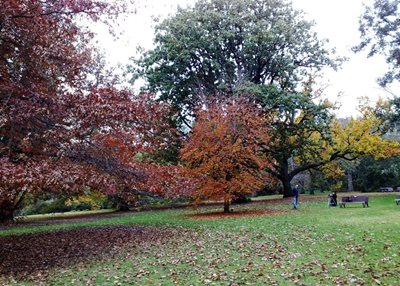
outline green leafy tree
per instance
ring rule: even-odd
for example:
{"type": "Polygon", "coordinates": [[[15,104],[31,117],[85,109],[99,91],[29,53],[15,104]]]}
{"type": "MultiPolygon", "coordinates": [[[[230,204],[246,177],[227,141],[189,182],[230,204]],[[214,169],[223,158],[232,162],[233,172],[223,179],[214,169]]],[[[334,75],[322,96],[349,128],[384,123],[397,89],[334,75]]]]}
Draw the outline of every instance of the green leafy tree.
{"type": "Polygon", "coordinates": [[[321,170],[326,173],[330,173],[330,177],[342,176],[343,169],[340,165],[342,160],[353,161],[362,156],[369,155],[379,158],[385,158],[398,155],[400,150],[398,142],[383,139],[381,127],[382,121],[368,108],[363,109],[363,117],[356,119],[350,119],[346,124],[342,124],[331,116],[330,112],[331,106],[328,101],[316,103],[312,96],[312,92],[307,85],[302,93],[283,94],[282,92],[274,92],[271,88],[257,87],[258,95],[269,119],[272,127],[270,132],[271,140],[264,150],[267,156],[274,159],[274,163],[265,170],[280,180],[283,186],[283,193],[285,197],[290,196],[291,182],[294,177],[302,172],[309,170],[321,170]]]}
{"type": "Polygon", "coordinates": [[[232,95],[239,88],[248,82],[260,85],[272,85],[281,90],[294,90],[309,74],[325,66],[335,66],[336,62],[331,59],[331,52],[324,48],[324,42],[318,39],[312,28],[313,24],[305,20],[301,11],[294,10],[289,2],[284,0],[200,0],[193,8],[181,9],[172,17],[162,22],[156,27],[155,48],[147,52],[136,63],[136,75],[145,77],[151,91],[160,93],[160,98],[171,103],[180,114],[181,123],[186,123],[187,117],[202,97],[208,97],[232,95]]]}
{"type": "Polygon", "coordinates": [[[380,187],[395,187],[400,185],[400,157],[397,156],[392,158],[382,159],[377,160],[372,157],[366,157],[362,158],[354,173],[354,184],[357,189],[358,190],[366,192],[367,191],[378,191],[380,187]]]}
{"type": "Polygon", "coordinates": [[[327,156],[324,146],[328,146],[332,145],[330,124],[332,116],[329,112],[331,105],[327,102],[316,102],[309,87],[306,87],[303,92],[283,92],[272,86],[258,86],[254,85],[247,90],[253,93],[258,97],[267,117],[272,127],[270,131],[271,139],[268,146],[264,146],[264,152],[268,158],[273,158],[274,163],[266,168],[266,171],[281,181],[283,188],[284,197],[290,196],[292,179],[301,172],[312,169],[317,169],[328,162],[337,158],[340,154],[332,154],[332,157],[327,156]]]}
{"type": "Polygon", "coordinates": [[[400,80],[400,8],[399,10],[400,2],[397,0],[375,0],[373,6],[367,7],[364,13],[360,19],[360,25],[359,29],[361,34],[361,43],[353,49],[357,52],[364,50],[368,50],[368,56],[370,57],[380,53],[386,57],[386,61],[389,65],[389,71],[378,81],[383,87],[392,82],[400,80]]]}

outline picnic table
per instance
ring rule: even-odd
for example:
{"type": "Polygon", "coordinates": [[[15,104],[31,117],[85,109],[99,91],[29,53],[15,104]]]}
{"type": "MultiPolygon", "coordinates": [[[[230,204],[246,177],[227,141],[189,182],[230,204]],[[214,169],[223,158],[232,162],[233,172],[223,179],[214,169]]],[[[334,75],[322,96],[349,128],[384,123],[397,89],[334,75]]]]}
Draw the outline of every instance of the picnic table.
{"type": "Polygon", "coordinates": [[[347,204],[362,204],[363,207],[369,207],[368,202],[368,196],[345,196],[341,198],[341,202],[339,202],[339,206],[345,208],[347,204]]]}

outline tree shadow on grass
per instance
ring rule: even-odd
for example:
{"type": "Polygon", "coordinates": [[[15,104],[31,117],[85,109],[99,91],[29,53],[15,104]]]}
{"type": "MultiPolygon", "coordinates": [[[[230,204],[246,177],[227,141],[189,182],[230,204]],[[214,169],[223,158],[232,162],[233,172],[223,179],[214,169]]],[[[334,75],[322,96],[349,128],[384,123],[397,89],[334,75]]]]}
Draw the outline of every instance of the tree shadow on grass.
{"type": "Polygon", "coordinates": [[[15,277],[17,279],[24,279],[53,268],[69,266],[95,258],[100,259],[110,257],[120,252],[121,248],[126,247],[138,247],[142,244],[160,242],[165,239],[174,235],[173,230],[134,226],[106,226],[108,227],[85,228],[74,229],[18,235],[0,237],[0,275],[15,277]]]}

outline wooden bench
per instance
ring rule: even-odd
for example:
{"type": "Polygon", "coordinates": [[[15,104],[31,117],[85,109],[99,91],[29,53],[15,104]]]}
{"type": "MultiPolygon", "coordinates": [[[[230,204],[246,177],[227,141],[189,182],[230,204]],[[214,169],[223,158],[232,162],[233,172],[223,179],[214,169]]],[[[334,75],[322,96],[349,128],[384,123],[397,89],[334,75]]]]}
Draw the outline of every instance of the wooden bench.
{"type": "Polygon", "coordinates": [[[400,203],[400,195],[398,195],[395,200],[396,204],[399,205],[400,203]]]}
{"type": "Polygon", "coordinates": [[[346,204],[362,204],[364,208],[365,207],[368,207],[368,196],[346,196],[341,198],[341,202],[339,202],[339,206],[342,207],[346,207],[346,204]]]}

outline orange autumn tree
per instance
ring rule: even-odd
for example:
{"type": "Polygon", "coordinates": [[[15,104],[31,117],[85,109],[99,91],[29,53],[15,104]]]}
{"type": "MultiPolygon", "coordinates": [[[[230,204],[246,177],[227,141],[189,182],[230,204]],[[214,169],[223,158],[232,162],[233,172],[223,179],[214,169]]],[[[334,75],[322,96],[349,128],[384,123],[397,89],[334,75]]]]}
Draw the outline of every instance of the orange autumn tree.
{"type": "Polygon", "coordinates": [[[194,179],[196,186],[190,195],[196,202],[207,199],[216,199],[224,201],[224,212],[230,212],[230,203],[236,196],[251,194],[260,189],[270,177],[262,171],[269,162],[261,155],[261,149],[268,143],[269,137],[266,131],[267,120],[257,110],[254,105],[242,98],[232,98],[223,102],[214,102],[201,110],[197,113],[197,120],[193,127],[192,133],[181,151],[181,157],[188,176],[194,179]]]}

